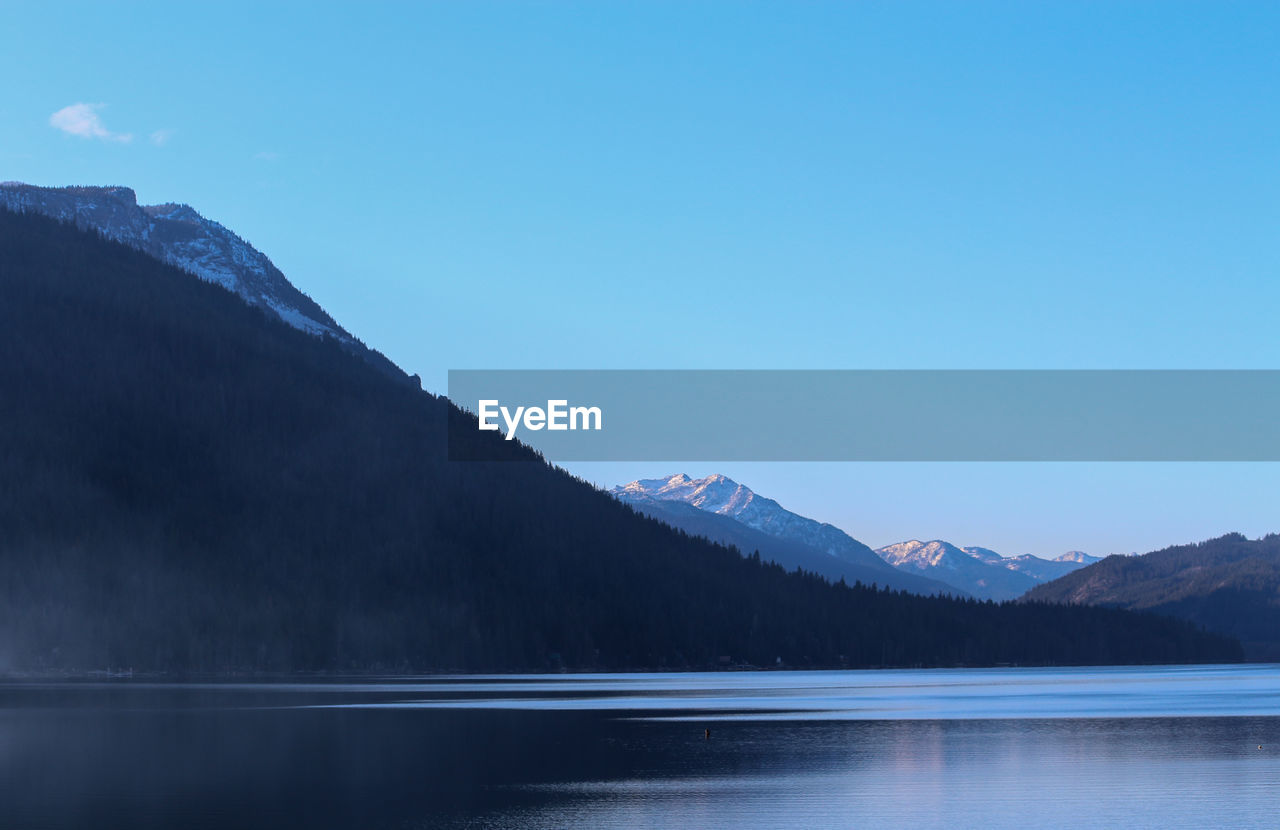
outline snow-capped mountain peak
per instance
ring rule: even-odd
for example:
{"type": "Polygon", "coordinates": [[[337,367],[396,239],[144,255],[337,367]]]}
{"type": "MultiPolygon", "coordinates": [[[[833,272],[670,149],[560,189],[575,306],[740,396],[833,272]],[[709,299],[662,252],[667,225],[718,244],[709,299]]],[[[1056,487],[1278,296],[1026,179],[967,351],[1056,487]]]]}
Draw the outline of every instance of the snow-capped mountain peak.
{"type": "Polygon", "coordinates": [[[775,537],[801,543],[850,562],[876,567],[884,564],[869,548],[834,526],[801,516],[785,509],[778,502],[760,495],[722,474],[713,474],[697,480],[681,473],[666,478],[637,480],[614,488],[612,492],[616,497],[634,504],[650,500],[683,502],[704,511],[730,517],[753,529],[775,537]]]}
{"type": "Polygon", "coordinates": [[[998,554],[985,548],[961,548],[942,540],[923,541],[910,540],[876,549],[876,553],[894,567],[928,576],[954,586],[980,598],[1001,600],[1016,598],[1038,582],[1032,577],[1006,565],[1006,560],[998,554]]]}
{"type": "Polygon", "coordinates": [[[1016,598],[1036,584],[1055,579],[1098,559],[1077,550],[1051,560],[1027,554],[1006,557],[993,550],[977,546],[959,547],[941,540],[926,542],[909,540],[877,549],[876,553],[894,567],[920,573],[949,584],[979,597],[999,600],[1016,598]]]}
{"type": "Polygon", "coordinates": [[[960,566],[967,560],[976,559],[964,550],[941,540],[922,541],[913,539],[881,548],[875,551],[888,563],[897,567],[909,565],[918,570],[929,568],[945,568],[953,570],[960,566]]]}
{"type": "Polygon", "coordinates": [[[1052,561],[1059,562],[1071,562],[1078,563],[1085,565],[1100,561],[1101,557],[1091,555],[1082,551],[1072,550],[1057,557],[1052,561]]]}
{"type": "Polygon", "coordinates": [[[189,205],[172,203],[139,206],[134,190],[123,186],[43,188],[16,182],[0,183],[0,207],[13,211],[37,213],[101,233],[105,237],[127,245],[238,294],[243,300],[276,316],[289,325],[314,335],[330,335],[349,343],[356,342],[321,307],[292,285],[265,255],[223,225],[205,218],[189,205]]]}

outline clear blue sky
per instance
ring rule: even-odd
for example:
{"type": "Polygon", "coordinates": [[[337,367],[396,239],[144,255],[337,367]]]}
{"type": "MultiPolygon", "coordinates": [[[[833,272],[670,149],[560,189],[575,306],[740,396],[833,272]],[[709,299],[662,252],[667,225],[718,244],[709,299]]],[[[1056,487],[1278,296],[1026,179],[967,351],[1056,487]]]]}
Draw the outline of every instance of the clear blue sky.
{"type": "MultiPolygon", "coordinates": [[[[1273,3],[1148,3],[678,3],[200,4],[5,3],[0,106],[0,177],[45,185],[127,183],[144,202],[185,201],[253,242],[349,329],[439,390],[448,368],[1280,368],[1280,6],[1273,3]],[[53,113],[81,103],[59,122],[81,135],[51,126],[53,113]]],[[[1010,552],[1134,551],[1237,529],[1252,535],[1280,528],[1278,465],[826,465],[732,465],[723,471],[800,511],[833,522],[872,544],[933,535],[1010,552]]],[[[689,468],[676,464],[574,466],[602,484],[689,468]]]]}

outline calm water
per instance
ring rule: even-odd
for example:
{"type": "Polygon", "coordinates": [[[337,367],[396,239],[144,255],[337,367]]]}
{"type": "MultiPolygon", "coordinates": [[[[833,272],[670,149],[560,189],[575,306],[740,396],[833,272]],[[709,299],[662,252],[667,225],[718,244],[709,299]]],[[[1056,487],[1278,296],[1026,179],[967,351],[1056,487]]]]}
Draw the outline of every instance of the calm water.
{"type": "Polygon", "coordinates": [[[280,684],[0,683],[0,828],[206,827],[409,828],[773,828],[1276,827],[1280,771],[1280,667],[1274,666],[1045,670],[975,670],[418,678],[369,683],[280,684]]]}

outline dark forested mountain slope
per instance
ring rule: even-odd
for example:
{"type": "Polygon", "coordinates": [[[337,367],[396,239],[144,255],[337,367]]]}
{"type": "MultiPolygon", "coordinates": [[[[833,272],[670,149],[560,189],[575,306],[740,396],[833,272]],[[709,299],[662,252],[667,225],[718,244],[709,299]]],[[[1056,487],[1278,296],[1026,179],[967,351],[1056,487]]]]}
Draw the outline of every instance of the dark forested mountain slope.
{"type": "Polygon", "coordinates": [[[1231,534],[1197,544],[1177,546],[1135,557],[1112,556],[1028,592],[1026,599],[1062,603],[1073,603],[1147,610],[1186,619],[1206,628],[1240,639],[1250,659],[1280,661],[1280,534],[1252,541],[1239,534],[1231,534]]]}
{"type": "Polygon", "coordinates": [[[834,586],[674,531],[540,461],[520,446],[505,445],[528,461],[468,463],[446,461],[446,424],[466,417],[448,403],[381,373],[335,339],[304,334],[219,288],[135,250],[41,216],[0,213],[0,666],[12,669],[265,670],[705,666],[723,657],[756,663],[818,664],[1089,663],[1233,659],[1237,646],[1178,622],[1106,609],[991,605],[834,586]]]}
{"type": "Polygon", "coordinates": [[[0,182],[0,206],[21,213],[38,213],[86,229],[139,250],[237,294],[240,298],[302,331],[318,334],[326,333],[346,341],[354,340],[321,307],[294,287],[265,255],[223,226],[202,216],[187,204],[139,205],[134,191],[126,187],[39,187],[16,182],[0,182]]]}
{"type": "Polygon", "coordinates": [[[417,378],[408,378],[381,353],[368,347],[337,324],[318,304],[291,284],[269,258],[233,232],[183,204],[139,205],[134,191],[126,187],[39,187],[16,182],[0,182],[0,209],[44,215],[122,243],[235,293],[245,302],[303,332],[334,337],[352,351],[394,379],[419,384],[417,378]]]}

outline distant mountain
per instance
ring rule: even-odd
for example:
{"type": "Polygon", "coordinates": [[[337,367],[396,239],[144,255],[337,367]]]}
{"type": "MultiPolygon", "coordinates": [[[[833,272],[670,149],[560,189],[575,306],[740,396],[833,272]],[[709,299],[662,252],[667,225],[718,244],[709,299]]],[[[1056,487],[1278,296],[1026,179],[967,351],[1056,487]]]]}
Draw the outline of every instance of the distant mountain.
{"type": "Polygon", "coordinates": [[[789,571],[799,568],[836,582],[842,579],[848,584],[876,585],[923,595],[947,594],[966,597],[964,592],[951,586],[926,578],[836,557],[802,542],[769,534],[751,527],[728,515],[703,510],[687,502],[676,499],[663,499],[615,489],[614,494],[637,510],[680,530],[737,549],[746,557],[758,552],[764,561],[777,563],[789,571]]]}
{"type": "Polygon", "coordinates": [[[928,541],[911,540],[876,549],[876,553],[896,568],[924,575],[980,598],[1000,601],[1017,598],[1035,585],[1064,575],[1099,559],[1079,551],[1073,551],[1051,560],[1029,555],[1006,557],[990,549],[976,546],[960,547],[941,540],[928,541]]]}
{"type": "Polygon", "coordinates": [[[817,666],[1175,662],[1231,660],[1239,646],[1176,621],[1116,610],[1028,604],[999,606],[830,585],[675,531],[542,461],[527,447],[475,429],[476,421],[445,400],[388,377],[333,337],[316,337],[159,258],[43,215],[0,211],[0,570],[0,671],[82,672],[114,666],[164,672],[498,670],[695,667],[741,662],[817,666]],[[449,436],[508,454],[509,463],[448,461],[449,436]]]}
{"type": "Polygon", "coordinates": [[[1208,629],[1240,639],[1250,660],[1280,661],[1280,535],[1270,535],[1254,541],[1235,533],[1196,544],[1177,546],[1139,556],[1111,556],[1030,591],[1024,599],[1031,601],[1094,605],[1151,611],[1185,619],[1208,629]]]}
{"type": "MultiPolygon", "coordinates": [[[[1032,577],[983,559],[951,544],[940,540],[925,542],[911,540],[880,548],[876,551],[886,562],[900,569],[914,571],[954,586],[981,599],[1007,600],[1020,596],[1038,583],[1032,577]]],[[[999,561],[997,554],[976,548],[984,554],[989,553],[999,561]]]]}
{"type": "Polygon", "coordinates": [[[719,473],[696,480],[683,473],[664,478],[639,480],[612,488],[613,495],[674,526],[738,548],[746,555],[757,548],[767,560],[849,581],[873,582],[918,593],[947,593],[1001,601],[1017,598],[1037,584],[1065,574],[1097,559],[1076,550],[1050,561],[1029,555],[1006,557],[982,547],[961,548],[939,540],[924,542],[913,540],[873,550],[832,525],[798,515],[719,473]],[[683,504],[705,514],[728,518],[769,538],[747,540],[731,525],[709,521],[692,512],[670,508],[671,504],[683,504]],[[833,570],[830,557],[858,570],[833,570]],[[827,556],[827,560],[812,558],[814,552],[827,556]],[[886,569],[897,573],[896,577],[886,576],[886,569]]]}
{"type": "Polygon", "coordinates": [[[748,527],[773,537],[799,543],[833,557],[880,571],[885,571],[882,560],[866,545],[832,525],[801,516],[783,508],[774,500],[760,496],[748,488],[718,473],[699,479],[693,479],[683,473],[663,479],[639,480],[614,488],[612,492],[617,497],[627,501],[641,497],[665,501],[680,501],[704,511],[729,517],[748,527]]]}
{"type": "Polygon", "coordinates": [[[978,560],[1029,576],[1038,583],[1055,579],[1093,562],[1099,561],[1100,557],[1096,557],[1080,551],[1071,551],[1050,560],[1028,554],[1013,556],[1004,556],[992,550],[983,547],[967,546],[958,549],[978,560]]]}
{"type": "Polygon", "coordinates": [[[969,596],[964,590],[889,567],[869,547],[834,526],[790,512],[774,500],[762,496],[719,473],[696,480],[683,473],[659,479],[639,480],[613,488],[612,495],[674,526],[738,548],[745,556],[758,549],[766,561],[775,561],[789,568],[800,567],[836,580],[842,577],[850,584],[856,581],[924,594],[950,593],[959,596],[969,596]],[[681,503],[704,514],[726,518],[756,534],[746,534],[723,522],[710,522],[693,513],[663,506],[681,503]]]}
{"type": "Polygon", "coordinates": [[[1041,583],[1056,579],[1094,562],[1100,561],[1101,557],[1092,556],[1078,551],[1073,551],[1050,560],[1043,559],[1029,554],[1005,557],[998,565],[1022,573],[1041,583]]]}
{"type": "Polygon", "coordinates": [[[1084,564],[1091,564],[1100,560],[1104,557],[1093,556],[1081,551],[1069,551],[1057,557],[1052,561],[1067,562],[1072,562],[1084,564]]]}

